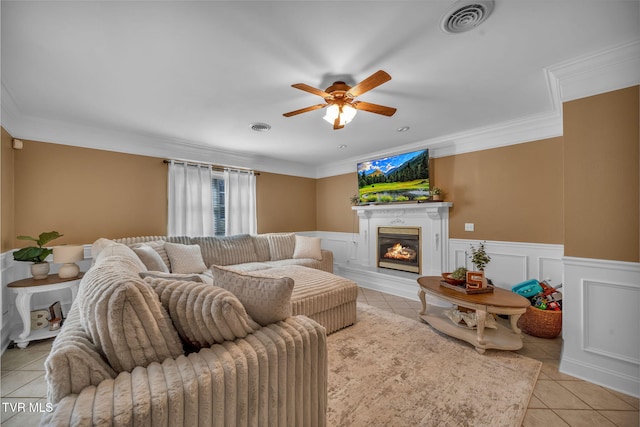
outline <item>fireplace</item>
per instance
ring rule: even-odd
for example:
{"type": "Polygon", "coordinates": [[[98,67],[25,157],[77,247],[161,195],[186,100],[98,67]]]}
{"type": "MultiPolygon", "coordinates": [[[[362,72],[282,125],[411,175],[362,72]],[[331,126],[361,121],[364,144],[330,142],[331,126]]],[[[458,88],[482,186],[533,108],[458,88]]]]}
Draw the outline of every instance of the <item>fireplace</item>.
{"type": "Polygon", "coordinates": [[[421,231],[420,227],[383,227],[378,227],[377,243],[378,241],[378,267],[404,271],[421,274],[421,231]]]}

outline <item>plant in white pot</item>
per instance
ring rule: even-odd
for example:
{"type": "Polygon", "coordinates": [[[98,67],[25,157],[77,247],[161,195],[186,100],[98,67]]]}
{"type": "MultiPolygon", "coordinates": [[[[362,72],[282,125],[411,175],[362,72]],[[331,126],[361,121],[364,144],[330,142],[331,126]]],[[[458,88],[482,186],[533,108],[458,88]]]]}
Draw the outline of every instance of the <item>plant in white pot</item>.
{"type": "Polygon", "coordinates": [[[50,268],[49,264],[45,259],[53,252],[51,248],[42,247],[53,240],[63,236],[55,230],[50,232],[43,232],[36,238],[29,236],[17,236],[17,239],[22,240],[27,240],[35,242],[37,246],[31,246],[20,249],[12,253],[15,261],[32,262],[31,271],[34,279],[43,279],[47,278],[50,268]]]}

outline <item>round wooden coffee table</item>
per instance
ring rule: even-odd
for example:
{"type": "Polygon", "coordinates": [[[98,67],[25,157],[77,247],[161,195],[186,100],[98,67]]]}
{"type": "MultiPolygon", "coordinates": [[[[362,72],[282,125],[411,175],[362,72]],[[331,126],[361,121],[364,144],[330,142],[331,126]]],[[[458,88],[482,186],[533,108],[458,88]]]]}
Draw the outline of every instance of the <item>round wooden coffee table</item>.
{"type": "Polygon", "coordinates": [[[517,326],[517,321],[530,305],[529,300],[513,292],[495,287],[493,293],[467,294],[441,286],[441,277],[433,276],[425,276],[417,279],[420,289],[418,294],[422,304],[421,319],[440,332],[465,341],[473,345],[478,352],[482,354],[486,349],[515,350],[520,349],[523,345],[521,331],[517,326]],[[445,313],[446,308],[431,305],[427,310],[426,294],[456,305],[476,310],[477,326],[476,330],[454,324],[445,313]],[[487,314],[501,314],[510,316],[510,329],[498,323],[496,329],[487,329],[485,326],[487,314]]]}

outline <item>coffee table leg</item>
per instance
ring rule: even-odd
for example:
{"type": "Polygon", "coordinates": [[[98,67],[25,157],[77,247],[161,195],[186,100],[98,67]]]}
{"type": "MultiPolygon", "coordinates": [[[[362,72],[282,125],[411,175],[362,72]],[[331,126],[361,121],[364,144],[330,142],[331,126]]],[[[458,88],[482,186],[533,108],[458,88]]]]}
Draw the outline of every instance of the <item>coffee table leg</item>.
{"type": "Polygon", "coordinates": [[[477,338],[478,342],[481,346],[485,344],[484,339],[484,332],[487,312],[483,310],[476,310],[477,322],[477,338]]]}
{"type": "Polygon", "coordinates": [[[520,328],[518,328],[517,323],[519,319],[521,316],[521,314],[512,314],[514,315],[510,315],[510,322],[512,330],[517,334],[520,335],[522,332],[520,328]]]}
{"type": "Polygon", "coordinates": [[[425,292],[421,289],[420,289],[418,293],[418,295],[422,304],[422,309],[420,313],[418,313],[422,315],[426,314],[427,305],[426,304],[425,292]]]}

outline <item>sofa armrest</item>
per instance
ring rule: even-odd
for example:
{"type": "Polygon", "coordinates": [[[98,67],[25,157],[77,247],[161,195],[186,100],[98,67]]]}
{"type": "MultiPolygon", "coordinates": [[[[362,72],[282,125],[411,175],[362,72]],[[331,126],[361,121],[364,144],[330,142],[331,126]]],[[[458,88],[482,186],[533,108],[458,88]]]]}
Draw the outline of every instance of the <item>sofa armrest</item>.
{"type": "Polygon", "coordinates": [[[334,266],[333,252],[329,250],[322,249],[321,252],[322,256],[321,265],[319,269],[326,271],[330,273],[333,273],[333,264],[334,266]]]}
{"type": "Polygon", "coordinates": [[[131,372],[122,372],[114,379],[106,379],[98,384],[86,387],[78,394],[70,394],[53,406],[53,411],[44,415],[41,425],[65,426],[70,425],[166,425],[171,426],[194,425],[294,425],[324,426],[326,422],[327,396],[327,353],[325,328],[305,316],[296,316],[264,327],[242,339],[224,342],[188,355],[136,368],[131,372]]]}

